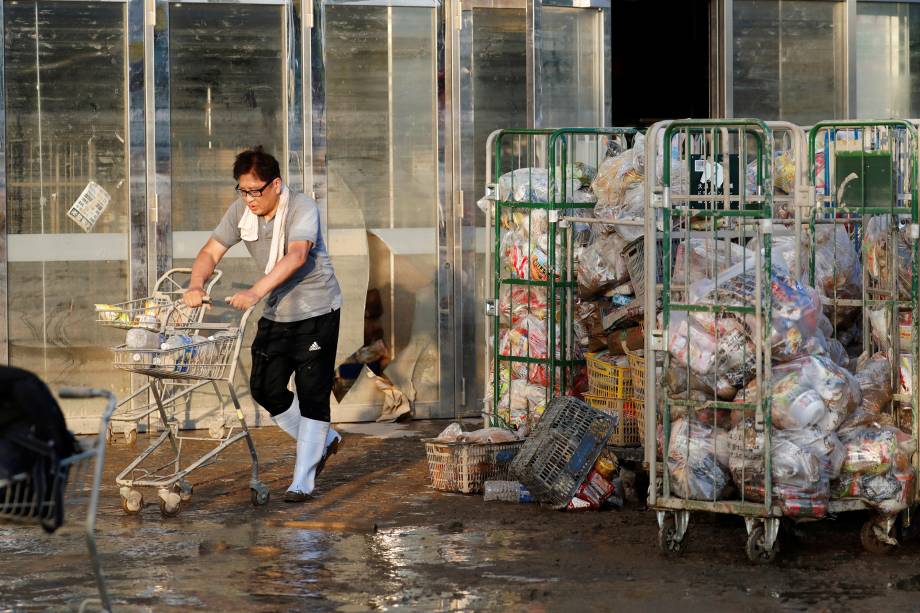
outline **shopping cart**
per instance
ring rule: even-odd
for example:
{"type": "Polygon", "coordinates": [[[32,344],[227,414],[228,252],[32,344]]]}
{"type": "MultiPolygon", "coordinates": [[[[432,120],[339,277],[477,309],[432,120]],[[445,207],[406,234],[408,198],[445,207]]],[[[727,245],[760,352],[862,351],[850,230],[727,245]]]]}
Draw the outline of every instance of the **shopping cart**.
{"type": "Polygon", "coordinates": [[[59,391],[60,398],[82,398],[107,397],[107,405],[101,420],[99,434],[91,447],[63,459],[55,458],[53,447],[31,436],[15,441],[31,451],[44,465],[42,470],[18,474],[9,479],[0,479],[0,521],[11,521],[25,523],[39,523],[48,531],[52,531],[64,521],[64,514],[86,503],[85,538],[100,598],[82,601],[80,608],[81,612],[91,605],[101,605],[104,611],[111,611],[111,602],[102,573],[96,545],[95,528],[105,450],[104,434],[116,406],[116,398],[111,391],[83,388],[64,388],[59,391]],[[52,474],[51,480],[43,482],[35,475],[52,474]]]}
{"type": "MultiPolygon", "coordinates": [[[[143,495],[137,488],[156,488],[163,517],[171,517],[178,514],[181,502],[191,499],[193,485],[186,479],[192,472],[214,462],[216,457],[235,442],[245,439],[252,459],[251,500],[254,505],[267,504],[269,497],[269,490],[260,480],[257,454],[241,408],[234,382],[246,325],[252,311],[252,307],[244,312],[238,324],[190,322],[186,324],[169,326],[164,329],[165,335],[196,335],[209,334],[209,338],[171,349],[134,349],[123,346],[114,349],[114,366],[119,369],[147,376],[156,411],[163,426],[163,432],[117,476],[124,511],[129,514],[138,514],[143,506],[143,495]],[[222,427],[208,437],[180,434],[176,408],[181,401],[190,401],[192,393],[209,384],[216,390],[222,382],[235,408],[238,425],[226,425],[223,401],[220,405],[218,420],[222,427]],[[186,441],[216,441],[216,446],[183,467],[182,444],[186,441]],[[172,396],[166,396],[170,382],[186,382],[188,386],[172,396]],[[157,452],[168,443],[168,447],[161,454],[157,452]]],[[[173,308],[181,308],[177,301],[173,308]]]]}
{"type": "MultiPolygon", "coordinates": [[[[181,282],[191,275],[191,268],[175,268],[169,270],[157,280],[152,294],[148,297],[111,305],[96,305],[97,323],[104,326],[122,329],[140,328],[161,333],[168,327],[202,321],[207,308],[202,307],[190,308],[178,301],[188,284],[181,282]]],[[[133,446],[137,441],[138,424],[146,420],[149,433],[151,417],[158,409],[150,393],[149,383],[134,390],[132,394],[122,400],[106,431],[106,442],[114,442],[116,424],[122,424],[121,429],[128,444],[133,446]]],[[[183,381],[166,382],[162,396],[164,404],[169,405],[188,397],[190,383],[183,381]]],[[[222,276],[222,270],[215,270],[204,290],[209,294],[222,276]]],[[[223,400],[217,391],[218,401],[223,405],[223,400]]]]}

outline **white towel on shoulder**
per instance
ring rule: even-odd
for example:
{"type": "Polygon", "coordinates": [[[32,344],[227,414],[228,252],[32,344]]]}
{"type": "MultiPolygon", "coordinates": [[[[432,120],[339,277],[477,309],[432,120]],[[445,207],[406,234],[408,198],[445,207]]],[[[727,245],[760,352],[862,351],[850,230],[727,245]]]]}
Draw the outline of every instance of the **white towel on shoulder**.
{"type": "MultiPolygon", "coordinates": [[[[285,249],[286,221],[290,193],[288,187],[284,184],[273,219],[273,234],[267,263],[264,273],[269,274],[279,260],[283,258],[285,249]]],[[[259,218],[247,206],[238,224],[242,241],[256,241],[259,237],[259,218]]]]}

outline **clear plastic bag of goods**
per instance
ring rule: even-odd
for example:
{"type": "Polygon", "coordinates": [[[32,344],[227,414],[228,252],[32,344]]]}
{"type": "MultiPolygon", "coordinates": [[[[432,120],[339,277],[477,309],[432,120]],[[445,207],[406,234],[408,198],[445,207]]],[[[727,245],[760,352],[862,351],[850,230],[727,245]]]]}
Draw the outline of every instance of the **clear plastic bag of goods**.
{"type": "Polygon", "coordinates": [[[862,402],[860,408],[869,413],[878,414],[889,406],[892,400],[892,388],[891,384],[892,366],[885,352],[879,352],[867,359],[858,363],[855,378],[862,393],[862,402]]]}
{"type": "Polygon", "coordinates": [[[456,438],[456,442],[469,443],[492,443],[513,442],[519,440],[517,434],[513,431],[503,428],[493,427],[489,427],[473,431],[460,433],[456,438]]]}
{"type": "Polygon", "coordinates": [[[499,303],[499,313],[503,323],[516,324],[524,318],[530,316],[542,321],[546,319],[546,290],[542,287],[530,287],[519,285],[502,284],[500,292],[499,303]]]}
{"type": "MultiPolygon", "coordinates": [[[[815,230],[814,243],[814,286],[823,298],[856,299],[861,298],[862,288],[862,271],[859,258],[853,241],[843,226],[816,225],[815,230]]],[[[857,309],[853,307],[827,305],[826,312],[836,326],[840,326],[852,320],[857,314],[857,309]]],[[[802,270],[807,275],[805,279],[810,279],[808,260],[811,250],[811,238],[806,235],[802,251],[804,264],[802,270]]]]}
{"type": "MultiPolygon", "coordinates": [[[[520,168],[502,175],[498,182],[498,197],[500,201],[526,203],[544,204],[549,202],[549,174],[545,168],[520,168]]],[[[585,164],[578,163],[568,167],[567,176],[569,181],[566,188],[565,203],[571,203],[586,204],[594,202],[594,197],[586,188],[594,174],[594,170],[585,164]]],[[[555,190],[555,202],[562,203],[563,180],[561,170],[557,169],[555,176],[556,185],[555,190]]]]}
{"type": "Polygon", "coordinates": [[[456,442],[457,438],[463,433],[462,428],[459,423],[454,422],[447,426],[435,439],[440,442],[456,442]]]}
{"type": "Polygon", "coordinates": [[[598,168],[596,176],[591,184],[591,189],[597,199],[595,214],[599,217],[610,218],[615,216],[616,209],[621,206],[627,190],[643,182],[645,178],[645,140],[643,135],[637,133],[632,147],[612,157],[606,158],[598,168]]]}
{"type": "Polygon", "coordinates": [[[724,499],[730,492],[732,485],[731,476],[728,470],[728,436],[724,430],[686,419],[681,419],[672,423],[669,443],[668,468],[672,493],[681,498],[700,500],[715,500],[724,499]]]}
{"type": "Polygon", "coordinates": [[[825,431],[834,431],[861,404],[861,394],[858,384],[853,376],[826,356],[813,355],[800,358],[785,364],[773,366],[772,409],[773,421],[777,428],[792,429],[815,426],[825,431]]]}
{"type": "Polygon", "coordinates": [[[583,250],[576,266],[576,276],[579,288],[579,296],[588,297],[603,293],[612,288],[614,284],[626,282],[628,275],[628,270],[622,252],[626,244],[622,237],[615,234],[597,236],[594,241],[583,250]]]}
{"type": "Polygon", "coordinates": [[[914,482],[916,475],[910,460],[917,449],[916,441],[909,435],[891,426],[867,426],[841,430],[840,436],[846,450],[846,458],[840,478],[834,485],[834,496],[840,498],[855,497],[868,501],[885,513],[895,513],[906,508],[914,503],[914,482]]]}
{"type": "Polygon", "coordinates": [[[889,215],[872,216],[866,225],[865,238],[866,267],[868,275],[883,288],[890,288],[894,281],[893,276],[897,275],[897,283],[900,299],[905,300],[910,298],[912,270],[911,255],[911,243],[908,224],[901,225],[889,215]],[[896,255],[896,271],[890,270],[889,253],[893,250],[896,255]]]}
{"type": "Polygon", "coordinates": [[[717,391],[720,398],[727,399],[733,398],[737,390],[745,384],[753,375],[755,367],[755,348],[751,340],[737,320],[727,319],[721,320],[718,341],[715,336],[704,329],[692,318],[683,313],[674,313],[668,325],[668,348],[677,369],[688,366],[697,379],[707,385],[708,389],[717,391]]]}
{"type": "Polygon", "coordinates": [[[686,279],[691,283],[704,279],[713,279],[744,259],[753,257],[752,252],[742,246],[727,240],[716,240],[708,238],[692,238],[679,244],[674,251],[671,278],[682,285],[686,279]]]}
{"type": "Polygon", "coordinates": [[[144,328],[131,328],[126,334],[126,347],[132,349],[159,349],[164,340],[163,335],[144,328]]]}
{"type": "Polygon", "coordinates": [[[842,472],[853,474],[882,474],[888,472],[895,461],[895,457],[898,452],[898,431],[894,428],[859,427],[840,432],[840,437],[845,446],[846,454],[842,472]]]}
{"type": "Polygon", "coordinates": [[[515,427],[519,427],[526,424],[533,425],[537,422],[545,409],[547,392],[546,386],[534,384],[522,379],[512,379],[509,384],[503,380],[500,391],[500,398],[497,409],[499,417],[506,423],[515,427]]]}

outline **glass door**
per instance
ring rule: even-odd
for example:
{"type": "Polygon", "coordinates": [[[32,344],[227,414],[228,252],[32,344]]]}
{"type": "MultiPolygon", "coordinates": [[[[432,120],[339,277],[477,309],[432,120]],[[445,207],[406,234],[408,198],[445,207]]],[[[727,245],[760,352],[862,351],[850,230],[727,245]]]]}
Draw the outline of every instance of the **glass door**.
{"type": "MultiPolygon", "coordinates": [[[[324,94],[325,132],[326,186],[318,192],[327,214],[330,253],[346,302],[363,303],[369,294],[362,325],[341,329],[340,354],[365,347],[386,355],[372,367],[382,371],[414,402],[414,417],[453,417],[453,407],[442,407],[440,395],[440,361],[437,283],[439,205],[437,39],[437,2],[355,2],[331,0],[323,3],[321,19],[323,59],[318,85],[324,94]]],[[[379,416],[376,387],[365,391],[359,378],[340,404],[333,404],[333,420],[359,421],[379,416]]]]}
{"type": "Polygon", "coordinates": [[[94,304],[126,301],[130,294],[128,108],[126,54],[127,6],[120,2],[92,2],[16,0],[3,2],[5,123],[4,130],[7,233],[0,240],[6,241],[8,260],[7,298],[10,364],[36,372],[53,390],[68,383],[108,388],[122,396],[129,388],[130,378],[112,368],[110,347],[123,342],[124,332],[96,326],[94,304]],[[87,232],[66,214],[91,181],[107,192],[111,200],[95,224],[87,232]]]}

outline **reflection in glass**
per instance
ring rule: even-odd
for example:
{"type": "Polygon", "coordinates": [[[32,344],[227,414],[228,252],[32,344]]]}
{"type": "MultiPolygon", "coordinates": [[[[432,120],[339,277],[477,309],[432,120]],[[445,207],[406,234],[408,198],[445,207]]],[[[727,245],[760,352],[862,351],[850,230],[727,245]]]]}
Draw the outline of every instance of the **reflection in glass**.
{"type": "Polygon", "coordinates": [[[920,47],[920,5],[896,3],[858,2],[857,7],[857,116],[863,118],[878,118],[917,117],[920,110],[920,47]]]}
{"type": "Polygon", "coordinates": [[[172,218],[175,230],[211,230],[216,226],[225,210],[235,197],[232,164],[236,154],[242,149],[260,144],[284,164],[284,117],[282,7],[261,5],[217,5],[184,4],[170,6],[170,116],[172,196],[172,218]]]}
{"type": "Polygon", "coordinates": [[[4,43],[6,114],[5,137],[8,211],[10,363],[37,372],[53,389],[63,384],[83,384],[125,391],[128,377],[112,369],[109,347],[123,342],[123,333],[95,326],[93,303],[125,301],[128,294],[127,254],[128,196],[126,154],[125,5],[120,3],[10,2],[4,3],[4,43]],[[111,202],[93,229],[94,238],[88,242],[81,229],[65,214],[91,179],[111,194],[111,202]]]}
{"type": "Polygon", "coordinates": [[[538,85],[542,92],[537,116],[541,127],[591,127],[605,125],[602,108],[602,75],[599,67],[603,57],[598,51],[603,22],[600,10],[543,6],[542,11],[542,26],[540,41],[541,81],[538,85]]]}
{"type": "MultiPolygon", "coordinates": [[[[391,370],[406,373],[406,379],[416,389],[418,402],[438,401],[437,379],[436,240],[438,189],[435,53],[435,12],[429,8],[399,7],[354,7],[330,5],[325,8],[326,28],[325,51],[329,243],[336,270],[346,296],[364,296],[363,256],[346,254],[361,252],[366,240],[370,251],[370,287],[378,289],[383,299],[384,339],[396,361],[391,370]],[[435,368],[434,380],[425,374],[432,363],[435,368]],[[405,369],[402,360],[413,360],[414,366],[405,369]],[[351,248],[349,240],[363,243],[351,248]]],[[[361,346],[365,340],[360,331],[342,331],[341,343],[361,346]]]]}
{"type": "Polygon", "coordinates": [[[736,0],[733,7],[733,116],[738,117],[755,117],[767,120],[786,120],[803,125],[810,125],[820,120],[842,116],[844,112],[843,100],[844,42],[843,12],[847,3],[821,0],[785,0],[781,2],[761,0],[736,0]]]}

